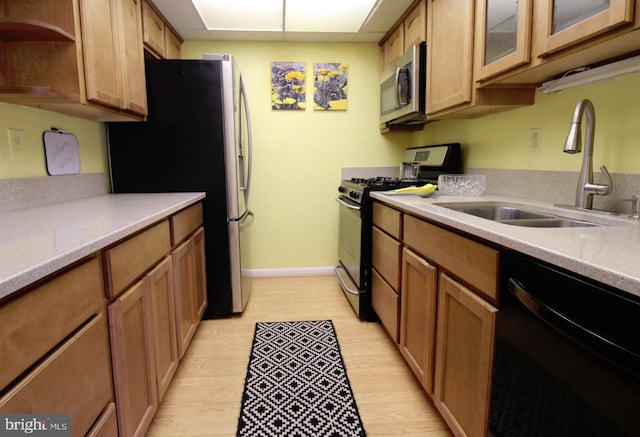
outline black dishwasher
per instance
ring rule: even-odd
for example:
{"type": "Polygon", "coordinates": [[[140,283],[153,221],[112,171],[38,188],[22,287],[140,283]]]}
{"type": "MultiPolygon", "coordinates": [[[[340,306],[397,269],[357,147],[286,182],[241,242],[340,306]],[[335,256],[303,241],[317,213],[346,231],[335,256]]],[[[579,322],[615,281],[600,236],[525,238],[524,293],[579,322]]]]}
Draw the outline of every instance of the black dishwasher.
{"type": "Polygon", "coordinates": [[[489,425],[489,436],[556,436],[560,437],[579,436],[640,436],[640,298],[628,294],[516,252],[507,252],[502,256],[500,302],[497,323],[489,425]]]}

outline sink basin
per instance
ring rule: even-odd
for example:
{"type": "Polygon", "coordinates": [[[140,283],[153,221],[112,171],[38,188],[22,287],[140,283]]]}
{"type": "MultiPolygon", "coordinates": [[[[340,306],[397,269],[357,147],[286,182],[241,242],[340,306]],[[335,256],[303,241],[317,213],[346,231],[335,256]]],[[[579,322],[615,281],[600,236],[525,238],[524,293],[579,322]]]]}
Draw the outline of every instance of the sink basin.
{"type": "Polygon", "coordinates": [[[554,228],[565,227],[579,227],[602,226],[596,223],[559,216],[553,214],[534,211],[518,205],[496,202],[471,202],[447,203],[435,203],[435,205],[505,224],[527,227],[554,228]]]}
{"type": "Polygon", "coordinates": [[[554,216],[547,214],[532,211],[513,206],[496,204],[466,204],[463,203],[459,204],[438,204],[444,207],[487,219],[497,221],[531,219],[553,218],[554,216]]]}
{"type": "Polygon", "coordinates": [[[528,227],[553,228],[564,227],[581,227],[602,226],[595,223],[560,217],[551,217],[544,219],[529,219],[509,220],[499,221],[502,223],[519,226],[528,227]]]}

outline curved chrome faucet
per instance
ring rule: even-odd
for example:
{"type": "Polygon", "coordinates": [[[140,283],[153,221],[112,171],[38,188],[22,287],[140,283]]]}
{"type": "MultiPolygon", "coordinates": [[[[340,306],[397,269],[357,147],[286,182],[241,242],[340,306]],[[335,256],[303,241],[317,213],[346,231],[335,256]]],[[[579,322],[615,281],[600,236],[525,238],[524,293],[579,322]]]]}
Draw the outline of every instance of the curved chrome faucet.
{"type": "Polygon", "coordinates": [[[584,115],[586,118],[585,134],[586,138],[582,166],[579,177],[576,193],[575,207],[585,209],[592,209],[593,201],[593,195],[607,195],[611,193],[613,185],[609,172],[603,164],[600,168],[607,181],[607,184],[594,184],[593,179],[592,160],[594,139],[595,123],[595,111],[592,102],[587,99],[583,99],[577,104],[574,111],[571,127],[564,146],[564,152],[572,154],[578,153],[582,150],[581,127],[581,122],[584,115]]]}

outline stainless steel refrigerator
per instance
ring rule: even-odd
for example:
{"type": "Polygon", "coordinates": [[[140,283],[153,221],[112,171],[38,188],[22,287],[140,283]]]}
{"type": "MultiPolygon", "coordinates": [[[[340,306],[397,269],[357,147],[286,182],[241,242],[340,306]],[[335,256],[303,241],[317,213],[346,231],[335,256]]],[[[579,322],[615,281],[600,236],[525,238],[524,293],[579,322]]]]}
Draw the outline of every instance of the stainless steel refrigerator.
{"type": "Polygon", "coordinates": [[[246,231],[255,218],[249,208],[249,198],[251,182],[251,131],[246,96],[240,71],[231,55],[206,55],[204,60],[160,60],[150,59],[145,61],[149,113],[147,122],[107,123],[112,192],[117,193],[187,192],[205,191],[204,217],[208,304],[204,318],[227,316],[244,310],[250,293],[250,279],[245,273],[243,262],[249,249],[246,240],[246,231]]]}

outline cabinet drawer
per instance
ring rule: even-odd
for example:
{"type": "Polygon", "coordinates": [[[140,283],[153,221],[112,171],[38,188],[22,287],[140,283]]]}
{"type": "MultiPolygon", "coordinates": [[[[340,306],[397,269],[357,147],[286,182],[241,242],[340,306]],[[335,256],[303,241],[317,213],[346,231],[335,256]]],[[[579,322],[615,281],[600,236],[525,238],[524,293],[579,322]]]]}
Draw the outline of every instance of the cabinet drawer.
{"type": "Polygon", "coordinates": [[[400,306],[400,297],[386,281],[380,275],[375,269],[372,272],[372,304],[383,325],[393,340],[397,343],[399,342],[399,333],[398,326],[400,306]]]}
{"type": "Polygon", "coordinates": [[[372,264],[386,281],[396,290],[400,290],[400,275],[401,253],[402,247],[400,242],[392,238],[377,228],[373,226],[372,235],[372,264]]]}
{"type": "Polygon", "coordinates": [[[199,202],[171,216],[171,226],[172,246],[175,247],[185,239],[203,223],[203,212],[202,203],[199,202]]]}
{"type": "Polygon", "coordinates": [[[402,240],[402,213],[399,211],[379,203],[375,202],[373,205],[373,224],[386,232],[398,240],[402,240]]]}
{"type": "Polygon", "coordinates": [[[459,278],[467,282],[493,300],[497,302],[497,288],[499,261],[499,251],[493,249],[471,240],[411,216],[404,215],[404,242],[412,248],[459,278]]]}
{"type": "Polygon", "coordinates": [[[0,307],[0,367],[0,390],[37,361],[94,314],[99,313],[104,308],[105,302],[100,264],[96,257],[54,278],[0,307]]]}
{"type": "Polygon", "coordinates": [[[0,399],[0,413],[29,414],[71,414],[72,436],[84,436],[105,408],[112,400],[112,376],[110,362],[109,338],[106,317],[101,313],[92,319],[72,337],[58,348],[43,362],[0,399]]]}
{"type": "Polygon", "coordinates": [[[118,435],[117,420],[116,407],[114,402],[110,402],[106,407],[92,428],[86,436],[87,437],[110,437],[118,435]]]}
{"type": "Polygon", "coordinates": [[[112,298],[119,294],[166,255],[171,250],[169,220],[164,221],[109,249],[104,252],[105,262],[107,297],[112,298]]]}

